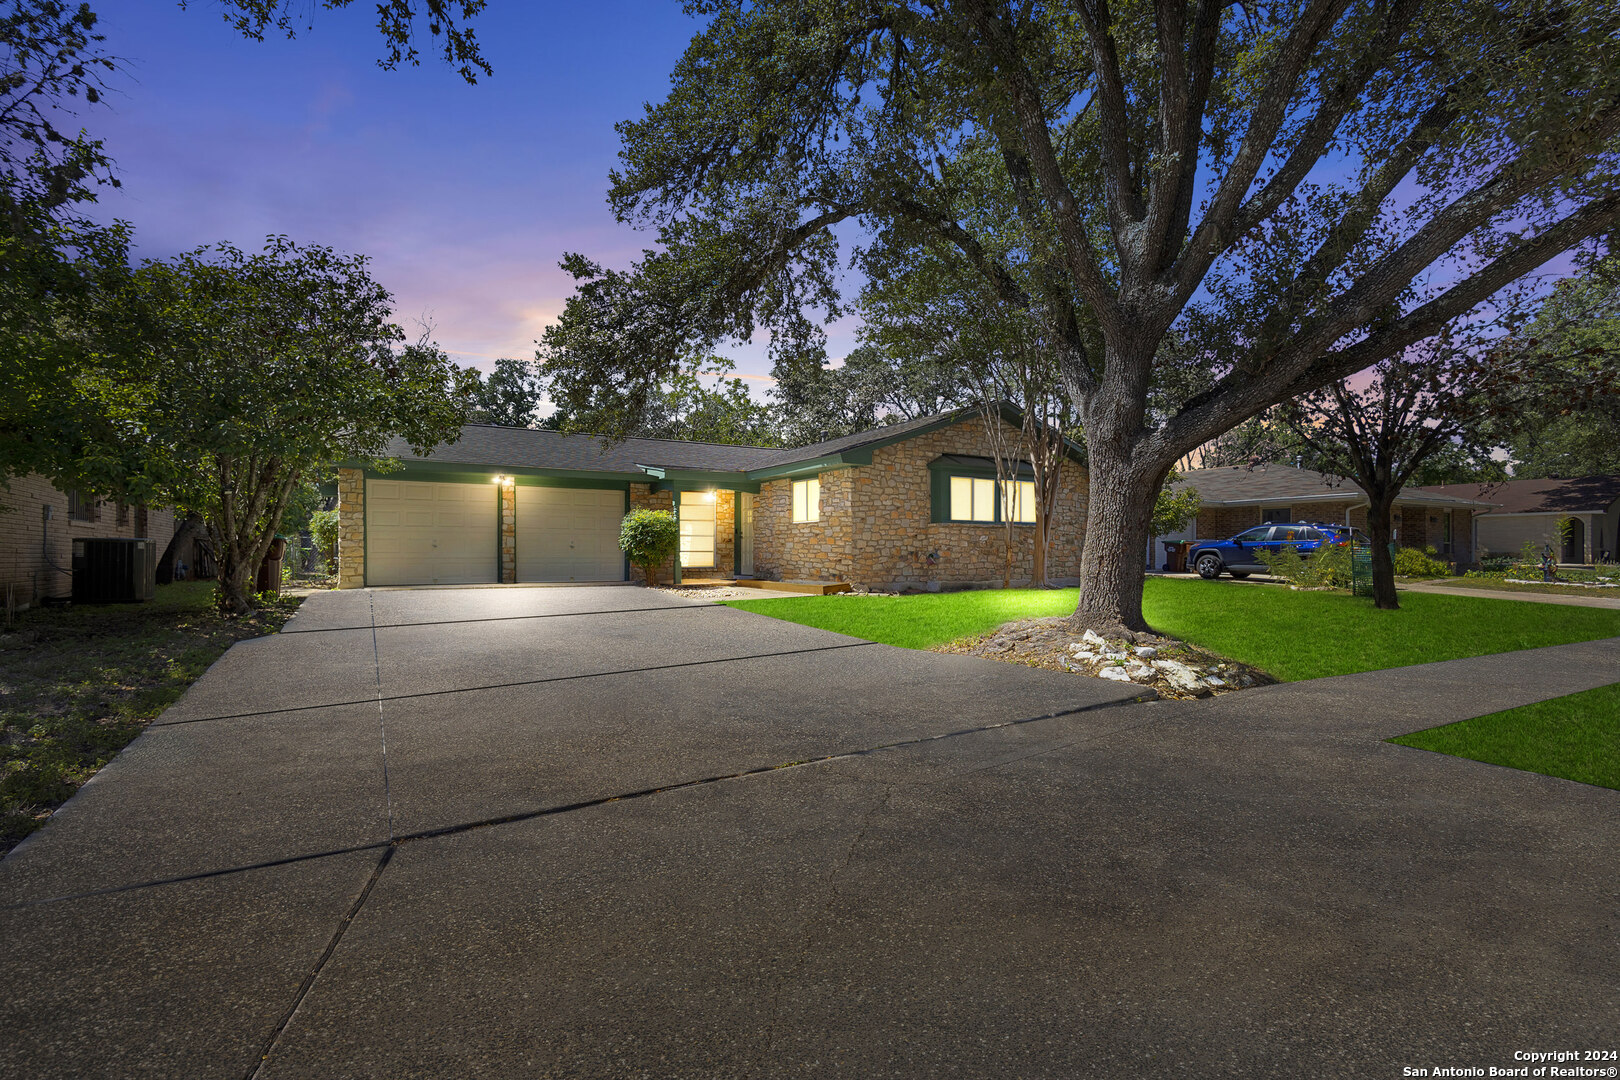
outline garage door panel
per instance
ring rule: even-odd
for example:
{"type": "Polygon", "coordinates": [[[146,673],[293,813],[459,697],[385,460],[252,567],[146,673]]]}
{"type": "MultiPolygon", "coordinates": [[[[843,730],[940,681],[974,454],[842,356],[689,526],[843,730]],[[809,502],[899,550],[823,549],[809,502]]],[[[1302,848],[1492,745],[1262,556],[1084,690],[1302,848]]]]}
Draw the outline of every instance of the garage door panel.
{"type": "Polygon", "coordinates": [[[367,583],[373,585],[493,583],[497,580],[498,542],[496,490],[486,485],[429,482],[368,481],[366,499],[367,537],[367,583]]]}
{"type": "Polygon", "coordinates": [[[589,581],[622,580],[624,575],[623,555],[618,546],[619,527],[624,513],[624,492],[615,490],[524,487],[517,488],[517,568],[519,581],[589,581]]]}

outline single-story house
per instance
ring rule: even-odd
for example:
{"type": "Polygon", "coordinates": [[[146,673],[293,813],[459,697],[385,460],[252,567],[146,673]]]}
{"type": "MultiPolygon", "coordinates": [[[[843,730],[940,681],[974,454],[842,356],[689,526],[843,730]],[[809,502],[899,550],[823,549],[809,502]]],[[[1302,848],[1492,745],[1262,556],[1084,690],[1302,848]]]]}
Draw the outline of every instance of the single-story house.
{"type": "MultiPolygon", "coordinates": [[[[1163,543],[1170,541],[1225,539],[1247,528],[1270,522],[1306,522],[1349,525],[1365,530],[1368,498],[1352,481],[1311,470],[1270,463],[1251,468],[1241,466],[1198,469],[1182,474],[1183,482],[1198,491],[1202,506],[1195,520],[1179,533],[1154,538],[1147,557],[1150,568],[1165,563],[1163,543]]],[[[1393,538],[1400,546],[1422,548],[1432,545],[1443,558],[1462,566],[1475,562],[1477,548],[1472,529],[1473,514],[1493,504],[1482,498],[1408,487],[1399,493],[1392,511],[1393,538]]]]}
{"type": "MultiPolygon", "coordinates": [[[[672,509],[680,523],[680,552],[662,578],[731,578],[848,583],[886,590],[1000,582],[1006,557],[1004,514],[1015,516],[1014,579],[1028,579],[1033,549],[1033,488],[1026,463],[1005,492],[998,493],[993,455],[979,410],[968,407],[794,449],[632,438],[615,442],[595,435],[469,424],[457,440],[418,457],[399,439],[386,449],[395,467],[381,472],[352,463],[339,471],[339,587],[422,584],[624,581],[631,573],[617,544],[621,519],[632,508],[672,509]]],[[[1059,503],[1048,565],[1053,579],[1077,578],[1089,480],[1073,446],[1060,471],[1059,503]]],[[[998,421],[1016,429],[1020,416],[1007,405],[998,421]]]]}
{"type": "Polygon", "coordinates": [[[173,535],[175,525],[173,511],[100,499],[92,493],[60,489],[43,476],[32,474],[12,479],[0,494],[0,582],[17,606],[28,606],[47,597],[64,597],[72,594],[72,540],[88,538],[148,538],[156,542],[160,554],[173,535]]]}
{"type": "Polygon", "coordinates": [[[1613,560],[1620,549],[1620,476],[1589,476],[1571,479],[1519,479],[1487,484],[1458,484],[1429,487],[1424,491],[1462,497],[1486,500],[1497,505],[1478,514],[1477,525],[1481,554],[1518,554],[1527,542],[1539,549],[1549,544],[1562,562],[1579,564],[1613,560]],[[1560,536],[1559,522],[1569,520],[1568,534],[1560,536]]]}

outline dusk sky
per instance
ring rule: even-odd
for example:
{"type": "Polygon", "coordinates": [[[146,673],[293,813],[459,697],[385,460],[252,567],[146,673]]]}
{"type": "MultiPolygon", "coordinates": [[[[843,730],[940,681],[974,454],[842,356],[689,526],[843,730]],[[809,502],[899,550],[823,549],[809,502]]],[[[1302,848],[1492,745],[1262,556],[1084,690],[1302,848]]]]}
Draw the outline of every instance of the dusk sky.
{"type": "MultiPolygon", "coordinates": [[[[486,366],[498,356],[533,357],[534,341],[572,291],[571,281],[556,265],[565,251],[577,251],[609,266],[626,267],[653,238],[615,222],[604,198],[619,144],[613,125],[663,97],[673,65],[700,24],[684,15],[677,0],[600,0],[590,3],[496,3],[472,24],[496,73],[471,87],[436,56],[424,55],[420,67],[385,72],[374,63],[384,50],[370,3],[360,0],[344,11],[313,10],[313,30],[257,43],[240,38],[207,0],[180,11],[174,0],[104,0],[98,5],[109,51],[126,59],[107,106],[84,111],[80,121],[114,156],[124,187],[102,192],[96,215],[133,222],[139,257],[164,257],[224,239],[253,249],[271,232],[372,256],[374,276],[396,296],[398,318],[413,337],[426,318],[440,344],[462,363],[486,366]]],[[[736,352],[741,372],[766,373],[762,347],[736,352]]],[[[829,342],[835,358],[851,347],[846,334],[829,342]]]]}

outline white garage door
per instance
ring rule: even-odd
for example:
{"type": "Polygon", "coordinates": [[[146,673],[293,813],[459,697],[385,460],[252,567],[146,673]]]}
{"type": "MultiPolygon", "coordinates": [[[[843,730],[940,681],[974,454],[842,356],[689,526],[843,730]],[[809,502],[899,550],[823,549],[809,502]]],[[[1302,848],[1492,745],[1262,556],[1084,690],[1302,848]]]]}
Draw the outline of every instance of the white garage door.
{"type": "Polygon", "coordinates": [[[624,579],[624,557],[618,545],[620,524],[625,513],[624,491],[524,486],[516,488],[517,581],[619,581],[624,579]]]}
{"type": "Polygon", "coordinates": [[[488,484],[368,480],[366,486],[366,580],[368,585],[496,583],[499,551],[497,535],[498,489],[488,484]]]}

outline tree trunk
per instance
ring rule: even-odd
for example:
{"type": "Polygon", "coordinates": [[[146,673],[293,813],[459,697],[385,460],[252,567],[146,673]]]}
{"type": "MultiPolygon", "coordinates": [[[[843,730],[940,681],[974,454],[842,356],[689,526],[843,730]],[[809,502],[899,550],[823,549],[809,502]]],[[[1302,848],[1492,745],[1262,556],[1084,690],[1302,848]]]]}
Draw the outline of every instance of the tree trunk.
{"type": "Polygon", "coordinates": [[[1033,533],[1033,542],[1030,587],[1035,588],[1045,588],[1049,586],[1046,564],[1046,515],[1044,505],[1039,505],[1036,512],[1033,533]]]}
{"type": "Polygon", "coordinates": [[[1090,629],[1105,636],[1150,630],[1142,612],[1144,577],[1141,554],[1146,545],[1156,494],[1155,469],[1140,464],[1088,435],[1090,455],[1090,494],[1081,562],[1080,600],[1070,624],[1075,630],[1090,629]]]}
{"type": "Polygon", "coordinates": [[[1373,499],[1368,509],[1368,532],[1372,544],[1371,559],[1372,578],[1375,606],[1380,609],[1395,610],[1400,609],[1396,590],[1394,565],[1390,547],[1392,536],[1392,499],[1373,499]]]}
{"type": "Polygon", "coordinates": [[[195,540],[205,532],[204,522],[201,517],[194,515],[187,515],[176,529],[158,562],[156,570],[156,584],[167,585],[173,583],[175,567],[181,553],[192,550],[195,540]]]}
{"type": "Polygon", "coordinates": [[[249,558],[244,558],[236,543],[227,540],[219,546],[218,586],[221,610],[240,615],[250,615],[256,610],[249,584],[258,568],[249,558]]]}

